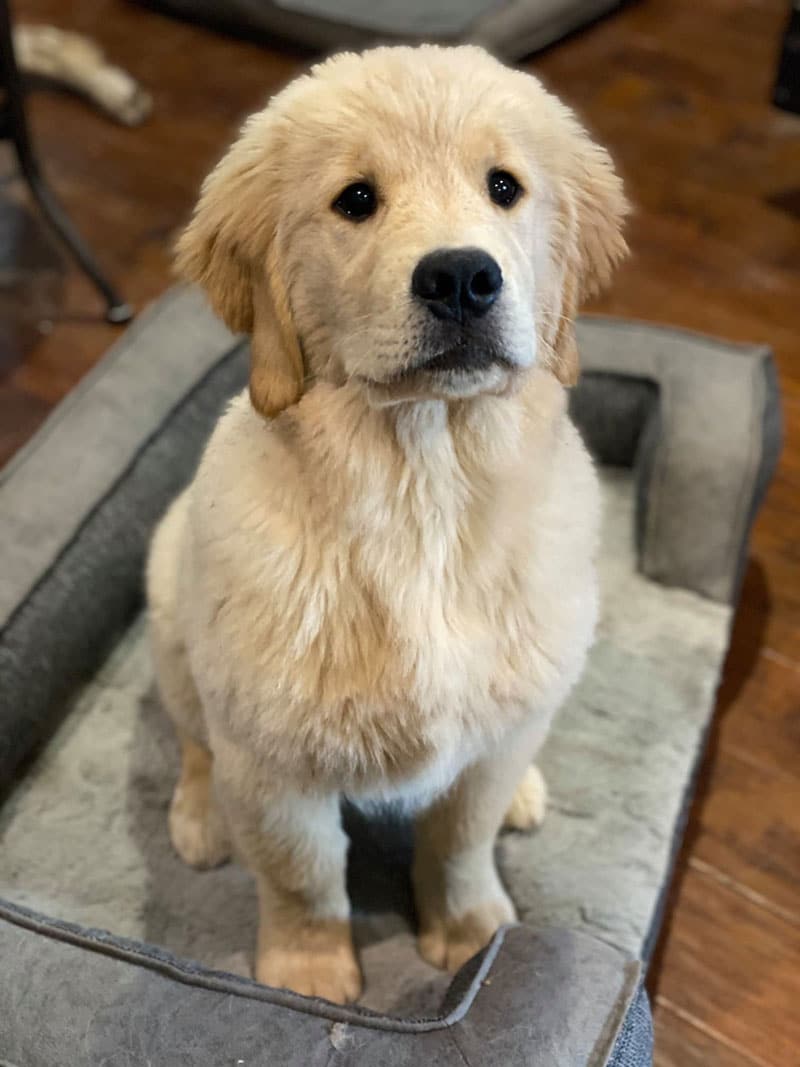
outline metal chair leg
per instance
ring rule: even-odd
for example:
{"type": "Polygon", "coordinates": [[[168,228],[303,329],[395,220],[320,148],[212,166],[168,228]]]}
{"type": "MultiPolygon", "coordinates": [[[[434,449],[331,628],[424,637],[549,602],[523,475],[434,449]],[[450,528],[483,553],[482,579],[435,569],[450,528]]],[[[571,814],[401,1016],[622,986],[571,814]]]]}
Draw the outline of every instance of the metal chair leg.
{"type": "Polygon", "coordinates": [[[0,0],[0,98],[0,138],[10,140],[14,143],[22,172],[38,205],[59,236],[106,301],[106,318],[110,323],[119,324],[129,321],[133,315],[132,309],[124,302],[105,276],[86,245],[42,176],[37,160],[30,142],[24,106],[24,89],[14,53],[8,0],[0,0]]]}
{"type": "Polygon", "coordinates": [[[43,178],[36,162],[25,145],[16,144],[21,170],[38,205],[61,239],[106,301],[106,321],[115,324],[127,323],[133,316],[132,309],[120,296],[104,275],[89,249],[43,178]]]}

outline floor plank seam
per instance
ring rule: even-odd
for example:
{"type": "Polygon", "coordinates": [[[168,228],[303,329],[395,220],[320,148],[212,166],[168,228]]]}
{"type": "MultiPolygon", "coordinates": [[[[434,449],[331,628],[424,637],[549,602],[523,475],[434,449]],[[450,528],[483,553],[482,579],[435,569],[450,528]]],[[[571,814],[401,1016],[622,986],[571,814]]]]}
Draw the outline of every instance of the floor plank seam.
{"type": "Polygon", "coordinates": [[[690,1013],[662,995],[657,995],[656,1000],[657,1007],[671,1013],[688,1025],[743,1058],[756,1067],[781,1067],[780,1064],[762,1058],[737,1042],[697,1018],[690,1013]]]}
{"type": "Polygon", "coordinates": [[[774,917],[800,928],[800,914],[784,907],[772,901],[767,897],[736,879],[728,875],[713,865],[692,855],[689,860],[689,867],[702,876],[712,879],[722,886],[753,904],[768,912],[774,917]]]}
{"type": "MultiPolygon", "coordinates": [[[[723,741],[721,745],[721,750],[745,764],[765,774],[787,779],[800,785],[800,775],[790,770],[758,759],[748,750],[740,748],[738,745],[723,741]]],[[[797,699],[800,703],[800,693],[797,699]]]]}
{"type": "Polygon", "coordinates": [[[800,662],[769,647],[766,647],[762,649],[760,654],[765,658],[795,672],[800,673],[800,662]]]}

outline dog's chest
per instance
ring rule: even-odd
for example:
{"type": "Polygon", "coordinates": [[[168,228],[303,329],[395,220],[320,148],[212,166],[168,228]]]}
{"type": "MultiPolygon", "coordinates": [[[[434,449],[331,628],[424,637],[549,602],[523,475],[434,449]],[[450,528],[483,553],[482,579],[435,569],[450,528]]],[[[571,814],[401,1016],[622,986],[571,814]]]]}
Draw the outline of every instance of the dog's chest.
{"type": "MultiPolygon", "coordinates": [[[[187,622],[193,633],[193,666],[209,709],[235,741],[298,777],[361,793],[442,778],[507,731],[520,716],[542,708],[548,715],[582,659],[593,620],[591,603],[582,623],[581,589],[590,585],[589,544],[560,513],[548,513],[544,492],[515,478],[505,482],[515,491],[502,494],[502,479],[468,477],[446,434],[424,447],[415,443],[396,470],[388,460],[357,464],[358,479],[339,463],[336,476],[310,496],[302,486],[289,497],[266,471],[256,484],[275,490],[260,500],[238,479],[223,500],[205,511],[202,540],[194,569],[203,608],[187,622]],[[569,553],[569,567],[560,566],[558,556],[569,553]]],[[[217,482],[208,481],[207,496],[218,493],[217,482]]]]}
{"type": "Polygon", "coordinates": [[[552,653],[540,654],[531,590],[519,587],[512,572],[496,570],[491,583],[473,581],[461,572],[463,563],[446,553],[403,557],[405,546],[387,550],[385,558],[370,558],[350,548],[345,552],[331,550],[317,557],[287,568],[295,583],[296,595],[281,598],[282,611],[273,610],[264,594],[264,576],[240,585],[220,609],[208,634],[225,656],[215,658],[216,706],[224,706],[238,740],[306,781],[322,782],[355,795],[419,798],[445,788],[461,768],[545,696],[553,682],[552,653]]]}

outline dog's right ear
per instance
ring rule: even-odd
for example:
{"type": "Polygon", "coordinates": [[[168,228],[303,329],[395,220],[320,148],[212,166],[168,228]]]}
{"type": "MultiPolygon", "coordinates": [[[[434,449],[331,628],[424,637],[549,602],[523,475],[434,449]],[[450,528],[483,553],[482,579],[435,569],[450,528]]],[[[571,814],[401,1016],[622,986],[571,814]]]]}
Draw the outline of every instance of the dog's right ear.
{"type": "Polygon", "coordinates": [[[289,295],[280,270],[276,187],[277,147],[274,140],[271,109],[249,118],[238,140],[204,182],[193,217],[176,245],[176,267],[180,274],[204,288],[215,311],[233,332],[251,334],[250,396],[255,409],[270,418],[297,401],[302,393],[304,374],[302,354],[294,326],[289,295]]]}
{"type": "Polygon", "coordinates": [[[252,267],[249,258],[237,239],[241,224],[242,196],[247,190],[249,174],[238,158],[238,141],[205,180],[191,220],[176,244],[176,268],[179,274],[203,287],[214,310],[234,333],[252,333],[254,316],[252,267]]]}

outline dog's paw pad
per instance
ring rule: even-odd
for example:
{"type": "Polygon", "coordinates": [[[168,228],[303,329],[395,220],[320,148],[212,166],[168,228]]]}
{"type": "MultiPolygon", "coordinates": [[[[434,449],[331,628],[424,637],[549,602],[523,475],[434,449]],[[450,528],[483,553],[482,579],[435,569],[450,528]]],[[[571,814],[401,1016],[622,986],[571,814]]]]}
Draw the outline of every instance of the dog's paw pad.
{"type": "Polygon", "coordinates": [[[547,789],[545,781],[540,771],[535,765],[530,765],[517,788],[503,823],[503,828],[521,831],[531,830],[540,826],[545,817],[547,802],[547,789]]]}

